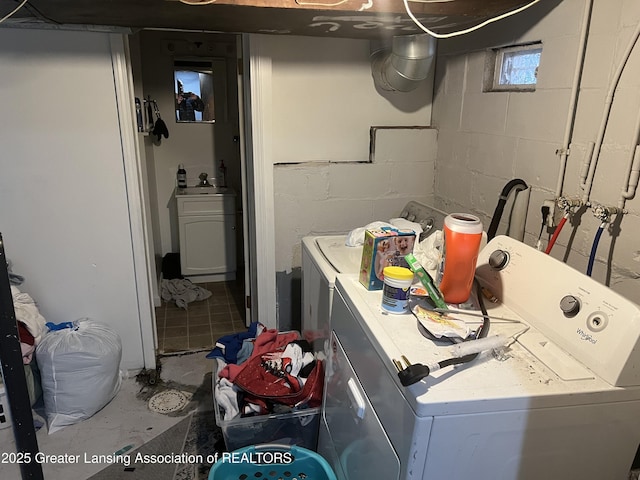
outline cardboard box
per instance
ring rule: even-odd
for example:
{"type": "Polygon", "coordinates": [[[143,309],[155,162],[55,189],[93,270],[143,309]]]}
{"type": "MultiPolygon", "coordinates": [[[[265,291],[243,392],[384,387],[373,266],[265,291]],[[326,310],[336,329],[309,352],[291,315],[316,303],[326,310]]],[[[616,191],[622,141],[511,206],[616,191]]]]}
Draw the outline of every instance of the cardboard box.
{"type": "Polygon", "coordinates": [[[413,252],[414,245],[416,236],[414,230],[389,228],[384,227],[380,229],[370,230],[366,230],[359,278],[361,283],[369,290],[381,290],[383,287],[383,269],[387,266],[400,266],[408,268],[408,264],[403,256],[413,252]]]}

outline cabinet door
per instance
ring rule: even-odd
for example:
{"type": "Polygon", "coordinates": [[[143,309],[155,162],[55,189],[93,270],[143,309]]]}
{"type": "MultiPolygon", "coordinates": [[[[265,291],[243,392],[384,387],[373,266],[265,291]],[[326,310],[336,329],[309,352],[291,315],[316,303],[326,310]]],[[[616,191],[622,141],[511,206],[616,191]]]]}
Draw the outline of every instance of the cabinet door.
{"type": "Polygon", "coordinates": [[[232,272],[236,270],[235,220],[234,215],[215,215],[213,216],[197,216],[179,217],[180,248],[181,270],[183,275],[214,274],[232,272]]]}

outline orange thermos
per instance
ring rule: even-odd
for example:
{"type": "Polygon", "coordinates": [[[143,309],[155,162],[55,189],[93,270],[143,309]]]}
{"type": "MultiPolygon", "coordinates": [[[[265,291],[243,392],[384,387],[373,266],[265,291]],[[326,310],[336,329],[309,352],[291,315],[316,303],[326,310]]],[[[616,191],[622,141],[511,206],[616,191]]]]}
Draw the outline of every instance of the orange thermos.
{"type": "Polygon", "coordinates": [[[443,262],[441,266],[442,277],[439,287],[445,301],[450,304],[458,304],[466,302],[470,296],[482,237],[483,226],[479,218],[469,214],[456,213],[446,216],[444,224],[444,243],[443,262]]]}

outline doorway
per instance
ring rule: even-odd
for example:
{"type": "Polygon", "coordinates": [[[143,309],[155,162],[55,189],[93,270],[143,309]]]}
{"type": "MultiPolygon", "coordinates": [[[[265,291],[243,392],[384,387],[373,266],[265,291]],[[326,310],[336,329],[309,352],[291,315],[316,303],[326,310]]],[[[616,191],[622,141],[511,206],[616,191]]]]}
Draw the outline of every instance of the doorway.
{"type": "Polygon", "coordinates": [[[150,233],[148,249],[153,255],[156,274],[153,291],[156,320],[156,342],[159,354],[211,349],[219,336],[246,330],[246,300],[243,226],[244,220],[242,170],[240,148],[240,119],[237,78],[238,40],[236,35],[205,33],[142,30],[129,38],[135,97],[144,105],[150,103],[168,126],[168,136],[155,136],[152,132],[144,131],[139,133],[142,181],[146,207],[147,229],[150,233]],[[225,185],[236,193],[235,229],[236,233],[236,265],[235,280],[195,283],[212,294],[204,300],[189,304],[187,309],[177,307],[174,302],[162,300],[162,258],[180,251],[178,219],[175,194],[177,165],[183,165],[187,173],[187,184],[196,186],[202,173],[206,173],[209,179],[215,182],[220,178],[222,161],[225,168],[225,185]],[[207,122],[182,122],[176,115],[175,70],[176,61],[196,63],[206,61],[216,66],[214,73],[215,119],[207,122]]]}

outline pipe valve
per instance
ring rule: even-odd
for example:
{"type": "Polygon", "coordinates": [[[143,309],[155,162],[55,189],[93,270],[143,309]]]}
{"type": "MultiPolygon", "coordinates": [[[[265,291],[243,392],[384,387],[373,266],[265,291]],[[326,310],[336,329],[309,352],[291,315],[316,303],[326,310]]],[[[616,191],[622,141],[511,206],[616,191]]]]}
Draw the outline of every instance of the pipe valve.
{"type": "Polygon", "coordinates": [[[591,205],[592,214],[602,222],[610,222],[611,216],[616,214],[623,213],[623,210],[617,207],[607,206],[601,204],[597,204],[595,203],[591,205]]]}
{"type": "Polygon", "coordinates": [[[556,202],[557,206],[561,209],[567,214],[571,209],[577,209],[583,206],[582,200],[575,198],[571,198],[562,196],[557,198],[556,202]]]}

